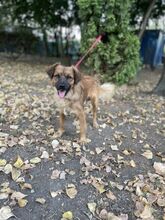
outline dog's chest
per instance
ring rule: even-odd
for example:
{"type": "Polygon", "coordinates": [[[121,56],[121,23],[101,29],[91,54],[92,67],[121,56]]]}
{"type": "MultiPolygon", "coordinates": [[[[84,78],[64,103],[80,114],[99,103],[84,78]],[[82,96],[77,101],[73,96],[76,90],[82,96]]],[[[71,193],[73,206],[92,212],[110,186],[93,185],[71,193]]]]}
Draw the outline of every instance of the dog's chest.
{"type": "Polygon", "coordinates": [[[72,105],[72,101],[68,99],[62,99],[57,96],[59,95],[55,95],[55,103],[56,107],[60,110],[63,110],[65,114],[72,113],[76,114],[74,113],[76,113],[73,108],[72,105]]]}

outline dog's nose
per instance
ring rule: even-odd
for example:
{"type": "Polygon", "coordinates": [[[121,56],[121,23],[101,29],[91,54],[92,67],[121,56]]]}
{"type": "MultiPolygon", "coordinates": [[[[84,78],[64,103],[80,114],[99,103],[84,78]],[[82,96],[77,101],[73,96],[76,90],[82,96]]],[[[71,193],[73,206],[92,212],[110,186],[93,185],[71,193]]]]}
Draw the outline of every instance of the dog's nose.
{"type": "Polygon", "coordinates": [[[65,90],[65,85],[60,85],[59,88],[59,90],[65,90]]]}

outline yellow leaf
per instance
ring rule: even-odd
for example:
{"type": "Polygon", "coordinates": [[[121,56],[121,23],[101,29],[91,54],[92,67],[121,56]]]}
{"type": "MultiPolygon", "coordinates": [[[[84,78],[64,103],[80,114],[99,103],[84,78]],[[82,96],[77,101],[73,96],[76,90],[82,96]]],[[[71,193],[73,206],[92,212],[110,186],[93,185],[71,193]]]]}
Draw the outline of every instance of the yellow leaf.
{"type": "Polygon", "coordinates": [[[13,167],[20,168],[24,163],[20,156],[18,156],[16,161],[13,165],[15,166],[13,167]]]}
{"type": "Polygon", "coordinates": [[[14,168],[13,168],[11,172],[12,179],[15,181],[18,179],[21,174],[22,173],[18,170],[14,168]]]}
{"type": "Polygon", "coordinates": [[[62,217],[67,220],[72,220],[73,219],[73,215],[71,211],[66,211],[68,212],[63,213],[62,217]]]}
{"type": "Polygon", "coordinates": [[[42,162],[40,161],[42,160],[38,157],[33,157],[35,158],[30,159],[30,163],[35,164],[42,162]]]}
{"type": "Polygon", "coordinates": [[[93,215],[94,215],[96,208],[96,203],[92,202],[94,203],[89,203],[87,204],[88,208],[93,215]]]}
{"type": "Polygon", "coordinates": [[[0,159],[0,166],[5,166],[7,162],[5,159],[0,159]]]}
{"type": "Polygon", "coordinates": [[[28,201],[25,199],[19,199],[18,202],[19,207],[23,208],[24,207],[27,205],[28,201]]]}

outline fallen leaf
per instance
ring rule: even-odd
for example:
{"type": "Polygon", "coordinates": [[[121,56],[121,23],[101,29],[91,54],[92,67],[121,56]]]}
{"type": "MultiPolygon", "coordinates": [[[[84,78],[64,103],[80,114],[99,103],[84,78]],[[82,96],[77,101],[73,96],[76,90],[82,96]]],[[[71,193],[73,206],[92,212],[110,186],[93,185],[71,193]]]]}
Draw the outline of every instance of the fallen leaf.
{"type": "Polygon", "coordinates": [[[104,148],[95,147],[97,148],[95,149],[97,154],[100,154],[103,150],[104,152],[104,148]]]}
{"type": "Polygon", "coordinates": [[[7,199],[9,195],[8,194],[8,193],[3,192],[1,193],[0,194],[0,200],[7,199]]]}
{"type": "Polygon", "coordinates": [[[28,202],[26,199],[19,199],[18,202],[19,207],[22,208],[26,206],[28,202]]]}
{"type": "Polygon", "coordinates": [[[131,167],[134,167],[135,169],[136,165],[135,162],[133,161],[135,160],[131,160],[130,163],[131,167]]]}
{"type": "Polygon", "coordinates": [[[102,209],[99,214],[99,216],[101,219],[102,220],[107,220],[108,216],[108,212],[104,209],[102,209]]]}
{"type": "Polygon", "coordinates": [[[14,191],[11,196],[11,200],[12,199],[20,200],[26,197],[27,195],[17,191],[14,191]]]}
{"type": "Polygon", "coordinates": [[[43,151],[41,157],[43,159],[49,159],[49,153],[47,151],[43,151]]]}
{"type": "Polygon", "coordinates": [[[42,160],[38,157],[33,157],[35,158],[30,159],[30,163],[35,164],[42,162],[40,161],[42,160]]]}
{"type": "Polygon", "coordinates": [[[51,177],[51,179],[55,179],[59,178],[59,176],[61,172],[58,170],[53,170],[51,177]]]}
{"type": "Polygon", "coordinates": [[[146,150],[142,155],[148,159],[152,159],[153,158],[153,154],[152,151],[148,150],[146,150]]]}
{"type": "Polygon", "coordinates": [[[20,177],[21,173],[21,171],[16,169],[17,168],[12,168],[11,175],[13,180],[15,181],[20,177]]]}
{"type": "Polygon", "coordinates": [[[7,162],[5,159],[0,159],[0,166],[5,166],[7,162]]]}
{"type": "Polygon", "coordinates": [[[25,183],[21,184],[21,189],[32,189],[32,185],[28,183],[25,183]]]}
{"type": "Polygon", "coordinates": [[[153,166],[157,174],[158,173],[160,175],[165,176],[165,163],[156,162],[155,161],[153,166]]]}
{"type": "Polygon", "coordinates": [[[56,191],[50,191],[51,197],[54,198],[58,195],[62,193],[62,190],[58,190],[56,191]]]}
{"type": "Polygon", "coordinates": [[[119,150],[117,146],[118,145],[111,145],[111,149],[114,151],[118,151],[119,150]]]}
{"type": "Polygon", "coordinates": [[[152,211],[151,206],[146,204],[142,213],[140,214],[140,218],[145,219],[150,219],[154,216],[152,216],[152,211]]]}
{"type": "Polygon", "coordinates": [[[6,220],[15,215],[11,212],[11,208],[8,206],[3,206],[0,210],[0,219],[2,220],[6,220]]]}
{"type": "Polygon", "coordinates": [[[114,214],[115,213],[110,212],[108,214],[107,220],[122,220],[118,217],[114,214]]]}
{"type": "Polygon", "coordinates": [[[117,199],[115,195],[114,195],[112,191],[108,190],[110,191],[106,192],[107,199],[108,198],[112,200],[116,200],[117,199]]]}
{"type": "Polygon", "coordinates": [[[92,202],[93,203],[87,203],[87,206],[91,213],[94,215],[96,208],[96,203],[92,202]]]}
{"type": "Polygon", "coordinates": [[[46,200],[43,198],[36,198],[36,200],[35,201],[41,204],[45,204],[46,200]]]}
{"type": "Polygon", "coordinates": [[[66,211],[68,212],[63,213],[62,217],[67,220],[72,220],[73,219],[73,215],[71,211],[66,211]]]}
{"type": "Polygon", "coordinates": [[[12,169],[12,165],[10,164],[6,164],[6,166],[4,168],[4,173],[7,174],[11,173],[13,168],[12,169]]]}
{"type": "Polygon", "coordinates": [[[21,168],[21,167],[24,163],[20,156],[18,156],[16,162],[12,165],[17,168],[21,168]]]}
{"type": "Polygon", "coordinates": [[[161,207],[165,207],[165,197],[160,197],[159,199],[158,197],[157,204],[161,207]]]}
{"type": "Polygon", "coordinates": [[[67,188],[66,189],[66,193],[68,196],[68,197],[72,199],[75,198],[76,194],[77,196],[77,190],[74,184],[69,184],[67,188]]]}

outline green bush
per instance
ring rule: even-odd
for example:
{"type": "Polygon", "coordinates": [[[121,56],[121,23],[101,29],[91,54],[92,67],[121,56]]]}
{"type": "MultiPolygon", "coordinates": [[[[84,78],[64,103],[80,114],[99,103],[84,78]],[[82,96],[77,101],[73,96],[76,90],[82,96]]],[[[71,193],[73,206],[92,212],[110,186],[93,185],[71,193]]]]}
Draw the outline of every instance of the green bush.
{"type": "Polygon", "coordinates": [[[90,55],[88,59],[87,65],[93,68],[96,73],[100,73],[103,77],[103,80],[113,81],[119,83],[117,84],[122,84],[127,82],[134,77],[136,73],[140,63],[139,58],[139,42],[138,38],[134,33],[130,25],[130,11],[133,1],[131,0],[108,0],[104,1],[100,0],[76,0],[79,7],[79,15],[82,21],[81,29],[82,33],[82,53],[84,53],[90,46],[94,40],[95,37],[104,32],[108,33],[108,43],[99,43],[90,55]]]}

